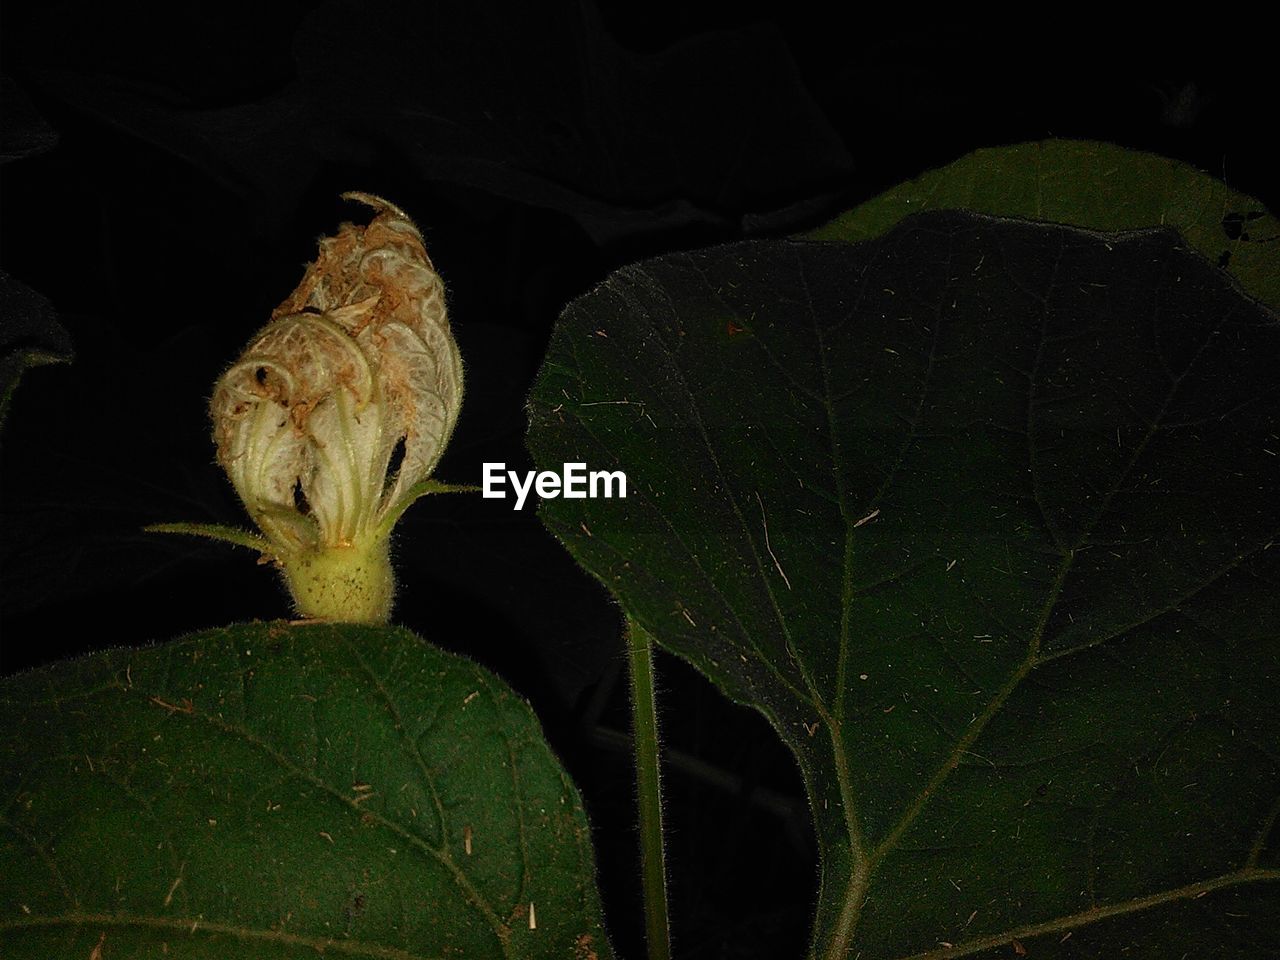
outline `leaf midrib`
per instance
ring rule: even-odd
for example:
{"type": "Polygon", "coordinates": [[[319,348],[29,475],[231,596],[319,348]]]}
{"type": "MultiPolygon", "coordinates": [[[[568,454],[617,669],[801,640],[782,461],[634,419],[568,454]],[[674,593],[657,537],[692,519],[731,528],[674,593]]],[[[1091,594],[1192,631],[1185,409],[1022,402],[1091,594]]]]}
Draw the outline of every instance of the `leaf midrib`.
{"type": "MultiPolygon", "coordinates": [[[[448,871],[466,902],[479,913],[491,928],[505,956],[510,956],[510,929],[498,916],[489,902],[474,886],[446,849],[437,849],[420,837],[375,811],[362,808],[339,790],[303,769],[252,732],[213,714],[193,708],[169,712],[171,718],[181,714],[201,721],[256,748],[291,776],[330,796],[360,816],[369,818],[394,834],[412,847],[426,854],[448,871]]],[[[135,696],[149,703],[154,702],[151,695],[142,689],[117,683],[114,687],[101,688],[98,693],[115,691],[126,696],[135,696]]],[[[385,954],[389,957],[413,956],[408,954],[385,954]]]]}
{"type": "MultiPolygon", "coordinates": [[[[1155,435],[1182,383],[1194,368],[1205,350],[1219,333],[1226,318],[1221,318],[1207,334],[1180,374],[1171,380],[1167,395],[1125,464],[1082,530],[1075,544],[1062,552],[1060,536],[1050,523],[1037,489],[1034,499],[1045,523],[1046,530],[1062,558],[1028,646],[1027,654],[983,711],[970,725],[953,750],[869,858],[865,879],[854,874],[850,883],[850,895],[858,895],[859,901],[851,911],[852,922],[844,939],[833,939],[827,955],[833,960],[847,955],[862,907],[861,900],[877,868],[894,848],[942,784],[959,764],[961,756],[978,738],[1025,678],[1043,662],[1040,651],[1044,630],[1057,603],[1077,552],[1086,546],[1093,531],[1109,510],[1110,504],[1155,435]]],[[[1049,318],[1047,308],[1042,315],[1041,334],[1032,371],[1028,373],[1028,455],[1034,478],[1035,449],[1030,410],[1037,384],[1036,378],[1046,337],[1049,318]]],[[[1061,261],[1061,252],[1054,266],[1055,275],[1061,261]]]]}
{"type": "Polygon", "coordinates": [[[24,917],[0,921],[0,933],[10,933],[33,929],[67,927],[138,927],[182,933],[191,936],[197,933],[229,936],[248,941],[262,941],[306,948],[322,955],[329,951],[350,956],[374,958],[378,960],[439,960],[396,948],[356,940],[313,937],[284,931],[205,921],[200,917],[162,917],[123,913],[118,914],[70,912],[62,914],[24,917]]]}
{"type": "MultiPolygon", "coordinates": [[[[1028,675],[1039,666],[1087,647],[1041,654],[1041,643],[1077,553],[1087,549],[1092,533],[1109,513],[1113,500],[1160,429],[1181,386],[1228,319],[1224,317],[1208,333],[1177,376],[1170,375],[1168,394],[1104,495],[1086,518],[1074,544],[1069,545],[1052,523],[1043,502],[1036,476],[1036,451],[1034,435],[1034,402],[1049,320],[1048,310],[1042,314],[1041,334],[1033,368],[1026,375],[1028,386],[1027,452],[1032,472],[1034,499],[1048,537],[1060,559],[1054,580],[1046,593],[1040,615],[1024,653],[981,714],[971,726],[876,849],[864,868],[861,842],[854,825],[847,830],[855,856],[855,867],[849,882],[846,904],[853,918],[842,950],[839,936],[825,953],[832,958],[845,958],[873,869],[884,861],[956,766],[966,746],[975,741],[1028,675]]],[[[812,698],[801,695],[780,673],[777,666],[764,661],[800,701],[816,709],[827,723],[835,753],[835,774],[842,798],[851,798],[852,791],[843,757],[840,732],[808,674],[805,664],[796,655],[785,618],[783,617],[749,525],[722,470],[688,382],[672,348],[667,344],[652,313],[643,313],[654,341],[660,347],[679,383],[690,414],[747,539],[756,562],[758,576],[769,597],[783,631],[786,648],[800,672],[812,698]]],[[[1016,929],[1008,936],[1030,935],[1024,931],[1064,929],[1120,913],[1139,910],[1170,900],[1252,880],[1280,879],[1280,871],[1258,869],[1254,862],[1239,871],[1195,883],[1146,898],[1139,898],[1016,929]]],[[[820,329],[814,324],[824,376],[824,395],[816,398],[825,406],[833,445],[838,504],[846,521],[845,594],[849,575],[849,515],[840,476],[835,410],[826,353],[820,329]]],[[[1146,618],[1144,623],[1178,607],[1262,548],[1258,547],[1243,551],[1203,582],[1146,618]]],[[[741,319],[742,314],[725,303],[693,257],[688,257],[690,266],[701,278],[704,288],[717,299],[730,316],[741,319]]],[[[614,454],[614,450],[592,431],[580,415],[577,422],[599,447],[614,454]]],[[[666,299],[674,318],[679,314],[660,281],[644,285],[666,299]]],[[[714,580],[699,567],[699,572],[736,619],[736,613],[719,592],[714,580]]],[[[789,372],[781,366],[762,341],[758,341],[768,360],[790,380],[789,372]]],[[[846,653],[848,624],[842,623],[841,657],[846,653]]],[[[1132,629],[1133,624],[1098,641],[1102,644],[1132,629]]],[[[927,951],[916,956],[926,958],[960,955],[927,951]]],[[[745,633],[744,640],[761,654],[752,634],[745,633]]],[[[846,822],[855,805],[845,803],[846,822]]],[[[892,479],[891,475],[877,496],[882,496],[892,479]]],[[[671,527],[663,511],[655,512],[671,527]]],[[[811,314],[814,308],[811,294],[808,301],[811,314]]],[[[577,344],[568,340],[576,355],[577,344]]],[[[805,390],[805,394],[813,398],[813,391],[805,390]]]]}
{"type": "Polygon", "coordinates": [[[1047,921],[1017,927],[969,941],[903,956],[899,960],[949,960],[1023,940],[1058,932],[1066,932],[1114,917],[1137,912],[1181,900],[1193,899],[1222,889],[1254,882],[1280,881],[1280,870],[1245,867],[1225,874],[1146,896],[1094,907],[1047,921]]]}
{"type": "MultiPolygon", "coordinates": [[[[846,956],[874,872],[893,849],[956,766],[961,755],[979,736],[1029,674],[1043,663],[1063,655],[1061,651],[1047,658],[1040,655],[1043,636],[1078,551],[1086,547],[1093,530],[1107,514],[1114,497],[1158,431],[1180,387],[1221,329],[1221,320],[1208,333],[1179,375],[1173,378],[1164,401],[1074,545],[1067,548],[1045,509],[1037,484],[1033,495],[1048,535],[1061,559],[1024,657],[904,814],[873,852],[866,852],[859,827],[840,725],[841,717],[833,717],[796,654],[785,622],[748,527],[720,465],[679,363],[650,317],[650,328],[679,380],[704,445],[747,535],[759,573],[784,632],[787,648],[797,662],[814,706],[824,721],[831,737],[835,770],[854,861],[841,914],[827,953],[832,959],[846,956]]],[[[826,412],[832,448],[837,500],[846,528],[844,566],[845,594],[851,574],[849,566],[851,523],[840,467],[838,433],[827,351],[798,255],[801,283],[806,292],[824,381],[821,401],[826,412]]],[[[1048,310],[1044,310],[1033,368],[1028,374],[1028,457],[1035,483],[1035,449],[1033,431],[1033,404],[1049,321],[1048,310]]],[[[1251,551],[1247,551],[1175,603],[1183,602],[1238,565],[1251,551]]],[[[895,466],[876,494],[876,500],[882,499],[918,426],[914,422],[895,466]]],[[[848,648],[849,626],[843,609],[839,655],[841,666],[848,648]]],[[[707,289],[715,294],[713,286],[692,257],[687,258],[707,289]]],[[[928,366],[931,374],[941,318],[937,318],[928,366]]],[[[927,397],[929,380],[927,376],[917,406],[917,419],[927,397]]],[[[722,307],[739,320],[741,315],[716,295],[722,307]]],[[[1239,875],[1253,877],[1256,870],[1239,875]]]]}
{"type": "Polygon", "coordinates": [[[284,769],[303,781],[328,794],[362,817],[369,817],[436,861],[448,871],[468,903],[481,914],[491,927],[501,946],[504,954],[509,956],[509,929],[500,919],[487,899],[477,891],[461,868],[454,862],[447,849],[438,849],[392,820],[372,810],[362,808],[353,800],[337,789],[299,767],[265,741],[250,732],[213,715],[193,709],[189,716],[200,718],[215,728],[231,734],[256,747],[284,769]]]}

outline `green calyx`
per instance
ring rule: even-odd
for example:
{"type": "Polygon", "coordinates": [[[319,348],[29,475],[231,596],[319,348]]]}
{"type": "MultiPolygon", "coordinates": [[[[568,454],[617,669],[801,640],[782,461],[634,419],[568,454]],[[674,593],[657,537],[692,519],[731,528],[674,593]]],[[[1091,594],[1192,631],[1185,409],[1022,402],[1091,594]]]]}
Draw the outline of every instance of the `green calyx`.
{"type": "Polygon", "coordinates": [[[285,555],[278,560],[299,616],[311,619],[371,624],[387,624],[391,612],[395,586],[389,553],[389,540],[379,537],[365,544],[324,548],[285,555]]]}

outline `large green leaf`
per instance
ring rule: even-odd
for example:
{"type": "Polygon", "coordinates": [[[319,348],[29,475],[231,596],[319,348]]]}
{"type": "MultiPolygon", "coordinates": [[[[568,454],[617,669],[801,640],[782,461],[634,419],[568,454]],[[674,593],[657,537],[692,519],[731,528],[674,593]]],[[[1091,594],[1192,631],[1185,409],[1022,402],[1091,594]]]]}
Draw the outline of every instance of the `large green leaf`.
{"type": "Polygon", "coordinates": [[[221,958],[311,957],[444,958],[586,957],[610,953],[601,926],[588,828],[576,791],[550,752],[527,705],[484,669],[434,648],[404,630],[269,623],[218,629],[143,651],[116,650],[14,677],[0,684],[0,743],[4,788],[0,840],[0,950],[6,958],[90,957],[155,957],[221,958]]]}
{"type": "Polygon", "coordinates": [[[621,271],[565,310],[532,397],[529,444],[543,469],[571,460],[627,472],[628,498],[544,501],[541,517],[618,597],[633,625],[697,666],[730,696],[762,710],[797,756],[817,826],[822,874],[811,952],[823,958],[994,956],[1256,957],[1280,946],[1280,866],[1274,830],[1280,794],[1280,599],[1280,324],[1169,229],[1116,235],[952,212],[923,214],[862,245],[766,240],[659,258],[621,271]]]}
{"type": "Polygon", "coordinates": [[[856,241],[879,235],[907,215],[925,210],[959,209],[1114,231],[1167,225],[1177,228],[1194,248],[1232,273],[1249,292],[1274,308],[1280,307],[1280,222],[1256,200],[1185,163],[1096,141],[1049,140],[978,150],[949,165],[895,187],[849,211],[810,234],[813,239],[856,241]]]}

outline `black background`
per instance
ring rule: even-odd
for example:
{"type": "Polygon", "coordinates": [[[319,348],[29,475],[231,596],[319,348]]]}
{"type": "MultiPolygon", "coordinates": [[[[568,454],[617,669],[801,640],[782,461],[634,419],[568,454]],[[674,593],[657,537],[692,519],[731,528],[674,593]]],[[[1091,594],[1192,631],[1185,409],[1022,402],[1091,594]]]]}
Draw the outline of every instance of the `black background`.
{"type": "MultiPolygon", "coordinates": [[[[3,665],[5,673],[108,646],[152,642],[206,626],[288,614],[282,588],[242,550],[139,532],[152,521],[245,522],[212,456],[205,405],[213,381],[296,282],[318,236],[361,212],[337,200],[344,189],[381,193],[415,217],[449,290],[451,319],[467,366],[467,392],[460,424],[437,477],[478,483],[483,460],[526,468],[524,402],[557,312],[619,265],[644,256],[739,238],[791,234],[977,147],[1057,136],[1107,140],[1187,160],[1277,209],[1274,53],[1248,27],[1165,22],[1121,35],[1108,23],[1055,24],[1017,35],[977,25],[871,23],[818,14],[803,5],[640,3],[599,11],[586,4],[260,4],[248,10],[201,2],[138,10],[78,2],[3,7],[5,152],[27,155],[4,166],[0,186],[0,266],[52,302],[75,344],[75,364],[32,371],[17,392],[0,448],[3,665]]],[[[403,586],[395,620],[495,670],[531,701],[584,796],[593,824],[611,937],[622,955],[642,956],[625,686],[617,608],[526,511],[476,497],[436,497],[416,505],[399,527],[396,553],[403,586]]],[[[678,957],[787,957],[803,951],[816,883],[815,853],[800,781],[787,752],[759,716],[728,703],[690,669],[663,655],[660,664],[674,929],[678,957]]]]}

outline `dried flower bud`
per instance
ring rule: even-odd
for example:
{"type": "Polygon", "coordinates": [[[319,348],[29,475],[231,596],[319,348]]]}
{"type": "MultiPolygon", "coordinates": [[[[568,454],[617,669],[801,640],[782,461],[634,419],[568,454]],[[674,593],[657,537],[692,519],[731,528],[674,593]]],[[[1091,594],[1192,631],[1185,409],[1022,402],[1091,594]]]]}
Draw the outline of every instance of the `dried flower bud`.
{"type": "Polygon", "coordinates": [[[216,384],[211,406],[218,459],[282,567],[301,614],[342,620],[386,621],[393,593],[387,542],[391,527],[408,503],[420,495],[452,432],[462,400],[462,366],[446,315],[443,285],[424,249],[421,234],[402,211],[381,198],[353,192],[345,195],[378,211],[367,227],[343,224],[336,235],[320,240],[320,252],[293,293],[273,312],[272,319],[216,384]]]}

